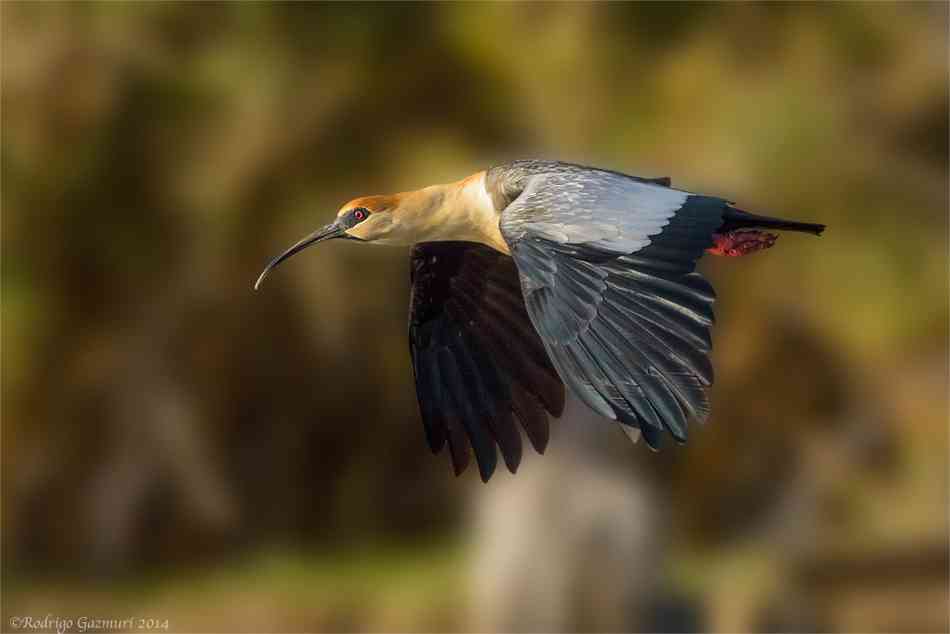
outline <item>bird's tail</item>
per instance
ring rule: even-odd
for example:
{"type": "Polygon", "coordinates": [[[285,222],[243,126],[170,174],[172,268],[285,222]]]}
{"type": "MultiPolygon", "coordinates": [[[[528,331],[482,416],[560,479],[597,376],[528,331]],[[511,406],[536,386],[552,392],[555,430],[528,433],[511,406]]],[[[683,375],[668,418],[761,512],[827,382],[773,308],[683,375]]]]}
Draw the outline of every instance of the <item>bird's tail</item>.
{"type": "Polygon", "coordinates": [[[755,228],[770,229],[792,231],[821,235],[825,228],[825,224],[807,223],[787,220],[752,214],[730,206],[723,215],[723,224],[719,231],[721,233],[727,233],[738,229],[755,228]]]}

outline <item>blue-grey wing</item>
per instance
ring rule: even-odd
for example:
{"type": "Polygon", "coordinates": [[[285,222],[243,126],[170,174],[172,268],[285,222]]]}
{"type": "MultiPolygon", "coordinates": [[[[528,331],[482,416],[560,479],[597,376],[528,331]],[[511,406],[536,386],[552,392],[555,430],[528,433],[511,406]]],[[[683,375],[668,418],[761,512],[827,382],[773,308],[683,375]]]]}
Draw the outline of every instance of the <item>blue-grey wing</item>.
{"type": "Polygon", "coordinates": [[[658,234],[691,195],[687,192],[611,172],[589,169],[537,174],[524,179],[520,195],[504,208],[501,218],[501,229],[508,242],[515,241],[529,235],[546,238],[561,244],[582,244],[620,254],[633,252],[649,244],[649,236],[658,234]]]}
{"type": "Polygon", "coordinates": [[[714,290],[695,269],[696,261],[712,243],[712,235],[722,223],[725,200],[695,195],[617,173],[558,164],[554,172],[518,173],[520,189],[501,214],[500,226],[519,270],[527,311],[563,381],[592,409],[631,428],[639,428],[650,446],[656,446],[664,430],[684,442],[689,418],[704,420],[709,410],[705,389],[713,382],[710,358],[714,290]]]}

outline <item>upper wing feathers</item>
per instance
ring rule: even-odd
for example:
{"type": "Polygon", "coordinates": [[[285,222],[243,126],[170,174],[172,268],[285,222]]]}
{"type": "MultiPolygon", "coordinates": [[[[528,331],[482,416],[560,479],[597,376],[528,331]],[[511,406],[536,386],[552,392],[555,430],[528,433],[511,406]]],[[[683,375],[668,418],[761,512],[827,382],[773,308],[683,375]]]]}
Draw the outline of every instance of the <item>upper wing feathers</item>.
{"type": "MultiPolygon", "coordinates": [[[[712,234],[721,224],[725,200],[698,196],[616,173],[561,164],[514,165],[505,192],[512,194],[516,182],[523,186],[502,213],[500,227],[519,269],[526,307],[560,376],[584,402],[598,413],[639,429],[650,446],[656,446],[664,430],[683,442],[689,418],[704,420],[709,410],[705,390],[714,378],[708,356],[715,294],[707,281],[694,271],[697,258],[712,244],[712,234]]],[[[504,182],[504,174],[495,174],[496,182],[504,182]]]]}
{"type": "Polygon", "coordinates": [[[582,244],[616,253],[632,253],[650,244],[650,236],[658,234],[687,199],[688,193],[653,183],[598,170],[575,169],[570,171],[541,172],[525,178],[523,191],[504,211],[501,220],[501,231],[510,242],[529,235],[562,244],[582,244]]]}

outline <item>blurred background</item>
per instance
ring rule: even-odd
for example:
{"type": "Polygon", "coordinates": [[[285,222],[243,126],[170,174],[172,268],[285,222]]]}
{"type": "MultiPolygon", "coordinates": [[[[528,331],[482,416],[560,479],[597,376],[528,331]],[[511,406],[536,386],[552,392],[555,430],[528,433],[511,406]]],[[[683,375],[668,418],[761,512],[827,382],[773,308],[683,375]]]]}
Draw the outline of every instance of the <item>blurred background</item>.
{"type": "Polygon", "coordinates": [[[14,616],[157,618],[174,631],[947,631],[948,509],[948,119],[946,3],[722,4],[484,4],[3,3],[2,10],[2,631],[14,616]],[[654,454],[575,404],[554,425],[548,455],[527,454],[516,478],[501,471],[485,486],[473,470],[453,478],[447,456],[427,452],[416,407],[406,342],[407,252],[334,242],[291,261],[256,295],[250,287],[267,259],[326,221],[349,198],[455,180],[497,162],[526,157],[559,158],[653,177],[670,175],[680,188],[728,197],[748,209],[830,225],[823,238],[786,234],[775,249],[743,259],[707,258],[700,265],[718,289],[713,416],[686,444],[654,454]]]}

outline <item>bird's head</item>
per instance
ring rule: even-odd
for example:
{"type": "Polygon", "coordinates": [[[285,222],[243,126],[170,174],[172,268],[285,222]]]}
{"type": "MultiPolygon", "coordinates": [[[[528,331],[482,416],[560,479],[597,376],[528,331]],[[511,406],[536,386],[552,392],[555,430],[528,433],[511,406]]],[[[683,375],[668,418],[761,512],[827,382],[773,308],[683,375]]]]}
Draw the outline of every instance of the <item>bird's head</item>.
{"type": "Polygon", "coordinates": [[[315,243],[336,238],[345,238],[366,243],[408,246],[418,242],[448,240],[482,242],[504,253],[509,252],[498,229],[497,215],[484,187],[484,171],[457,182],[441,185],[434,185],[413,191],[387,195],[368,196],[354,199],[342,206],[333,222],[305,237],[269,263],[254,285],[256,290],[266,275],[285,260],[315,243]]]}
{"type": "Polygon", "coordinates": [[[305,237],[272,260],[263,271],[255,284],[255,290],[259,287],[265,277],[282,262],[310,246],[322,241],[339,238],[355,240],[371,243],[396,244],[411,243],[408,234],[408,225],[397,220],[412,216],[416,210],[411,196],[403,194],[384,196],[380,195],[357,198],[350,201],[341,207],[334,221],[305,237]]]}
{"type": "Polygon", "coordinates": [[[338,212],[336,222],[345,228],[343,237],[359,240],[365,242],[373,242],[386,237],[392,230],[394,219],[401,210],[400,202],[402,197],[398,195],[379,195],[356,198],[344,204],[338,212]]]}

